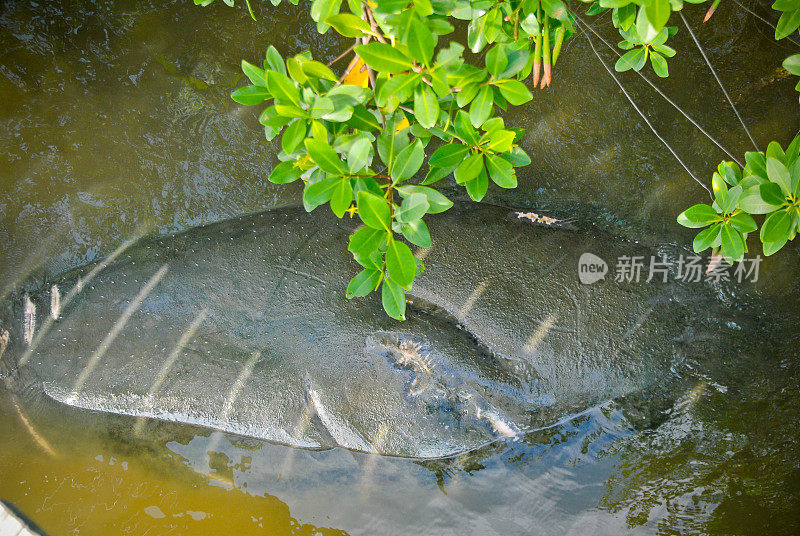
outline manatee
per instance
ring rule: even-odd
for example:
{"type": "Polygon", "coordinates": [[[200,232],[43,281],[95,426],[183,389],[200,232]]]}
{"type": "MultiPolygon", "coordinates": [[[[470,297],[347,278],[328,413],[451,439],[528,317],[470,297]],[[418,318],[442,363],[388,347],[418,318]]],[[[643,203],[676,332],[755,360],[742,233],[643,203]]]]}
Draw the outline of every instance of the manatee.
{"type": "Polygon", "coordinates": [[[377,454],[428,459],[450,457],[500,440],[515,441],[527,432],[554,426],[603,402],[667,387],[682,363],[702,360],[710,348],[729,338],[737,324],[727,320],[718,296],[702,284],[681,283],[672,275],[634,283],[614,277],[617,258],[643,257],[645,266],[656,251],[594,229],[566,230],[534,225],[491,205],[457,204],[447,212],[430,217],[432,247],[416,252],[426,266],[410,293],[406,322],[395,321],[383,313],[378,295],[347,301],[344,288],[359,268],[346,250],[347,238],[358,226],[357,219],[337,219],[326,210],[277,209],[122,246],[106,259],[47,281],[33,278],[0,302],[0,333],[7,332],[2,375],[30,386],[57,402],[89,410],[179,422],[308,449],[343,448],[377,454]],[[578,261],[587,252],[608,262],[606,277],[587,285],[579,282],[578,261]]]}

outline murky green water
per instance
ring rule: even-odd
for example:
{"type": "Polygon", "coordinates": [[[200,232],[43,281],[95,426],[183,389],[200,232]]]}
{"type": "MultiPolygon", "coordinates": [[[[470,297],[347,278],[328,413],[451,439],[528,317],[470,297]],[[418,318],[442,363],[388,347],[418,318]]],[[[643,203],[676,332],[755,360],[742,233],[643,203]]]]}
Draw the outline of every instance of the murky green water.
{"type": "MultiPolygon", "coordinates": [[[[462,534],[673,533],[748,534],[794,534],[800,531],[800,378],[798,358],[799,250],[794,246],[762,264],[759,281],[736,299],[737,306],[770,308],[785,318],[785,340],[774,341],[775,352],[744,355],[713,371],[685,378],[688,389],[674,404],[644,417],[616,403],[604,404],[559,427],[527,435],[523,443],[494,445],[452,460],[421,462],[334,451],[302,451],[233,436],[216,441],[207,430],[153,423],[146,439],[131,435],[131,418],[98,416],[53,405],[31,407],[3,389],[0,401],[0,498],[13,503],[51,534],[216,534],[237,529],[240,533],[462,534]]],[[[235,215],[298,202],[298,190],[266,182],[277,148],[263,139],[253,110],[233,104],[227,94],[243,82],[238,60],[259,58],[271,42],[286,56],[310,47],[318,57],[333,58],[348,45],[331,34],[319,37],[304,11],[289,6],[261,9],[255,23],[244,12],[219,5],[203,10],[188,3],[76,2],[56,4],[5,2],[0,9],[0,279],[2,295],[38,266],[56,273],[103,256],[125,239],[148,233],[168,233],[235,215]]],[[[533,159],[515,191],[493,192],[489,201],[579,217],[620,234],[650,243],[690,244],[691,234],[673,223],[676,214],[705,195],[652,134],[596,60],[584,37],[571,41],[554,73],[553,86],[506,119],[529,130],[524,145],[533,159]]],[[[778,67],[793,45],[773,43],[769,27],[730,4],[697,32],[762,150],[771,138],[787,144],[800,125],[794,82],[780,77],[778,67]]],[[[675,37],[679,55],[670,65],[671,77],[658,85],[736,156],[752,146],[684,30],[675,37]]],[[[703,180],[724,154],[631,72],[621,78],[664,138],[673,143],[691,170],[703,180]]],[[[592,21],[605,37],[616,42],[608,17],[592,21]]],[[[774,19],[765,5],[752,6],[758,13],[774,19]]],[[[691,20],[700,20],[700,10],[687,10],[691,20]]]]}

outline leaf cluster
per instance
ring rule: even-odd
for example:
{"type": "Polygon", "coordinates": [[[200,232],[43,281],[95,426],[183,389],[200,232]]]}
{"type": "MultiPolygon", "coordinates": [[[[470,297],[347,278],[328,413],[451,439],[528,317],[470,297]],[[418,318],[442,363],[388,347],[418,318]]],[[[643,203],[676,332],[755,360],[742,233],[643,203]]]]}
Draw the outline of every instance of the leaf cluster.
{"type": "Polygon", "coordinates": [[[800,135],[790,143],[785,152],[777,142],[770,143],[766,152],[746,152],[746,164],[743,170],[734,162],[722,162],[712,177],[714,200],[712,205],[698,204],[691,207],[678,216],[677,222],[688,228],[705,228],[694,238],[693,249],[698,253],[711,247],[714,253],[719,253],[729,262],[741,261],[747,250],[746,240],[749,233],[756,231],[758,227],[752,215],[766,215],[759,234],[764,254],[768,256],[778,251],[800,231],[800,135]]]}
{"type": "Polygon", "coordinates": [[[268,140],[280,139],[279,163],[268,176],[271,182],[281,184],[303,181],[303,204],[309,212],[326,203],[337,217],[357,216],[365,226],[352,234],[348,248],[362,268],[347,287],[347,297],[364,296],[380,288],[384,308],[390,316],[402,320],[405,316],[405,295],[424,266],[413,256],[409,244],[423,248],[431,246],[430,233],[423,216],[447,210],[453,203],[431,185],[452,174],[474,200],[481,200],[488,191],[489,180],[506,189],[517,185],[515,168],[531,161],[517,145],[525,130],[507,127],[495,111],[529,101],[532,95],[522,82],[501,71],[490,72],[463,62],[464,47],[454,42],[436,51],[439,32],[452,31],[452,27],[426,21],[423,30],[402,35],[402,24],[422,22],[419,2],[388,14],[377,10],[365,19],[341,12],[325,19],[336,31],[360,38],[354,49],[360,60],[351,62],[349,70],[361,63],[370,73],[371,84],[366,87],[344,83],[348,70],[341,76],[306,52],[285,59],[271,46],[259,66],[242,60],[242,70],[251,83],[232,92],[232,98],[241,104],[265,106],[259,118],[268,140]],[[422,169],[430,143],[439,147],[431,154],[425,180],[413,180],[422,169]]]}

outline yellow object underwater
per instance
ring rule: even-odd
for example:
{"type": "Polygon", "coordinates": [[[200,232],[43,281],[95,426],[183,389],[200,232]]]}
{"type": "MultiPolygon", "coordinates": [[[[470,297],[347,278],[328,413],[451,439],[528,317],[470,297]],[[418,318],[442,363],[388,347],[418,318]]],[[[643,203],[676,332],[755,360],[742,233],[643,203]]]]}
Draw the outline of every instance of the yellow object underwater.
{"type": "Polygon", "coordinates": [[[353,85],[365,88],[369,85],[368,71],[367,66],[364,62],[358,55],[354,55],[353,59],[348,66],[346,70],[347,74],[343,80],[343,84],[353,85]]]}

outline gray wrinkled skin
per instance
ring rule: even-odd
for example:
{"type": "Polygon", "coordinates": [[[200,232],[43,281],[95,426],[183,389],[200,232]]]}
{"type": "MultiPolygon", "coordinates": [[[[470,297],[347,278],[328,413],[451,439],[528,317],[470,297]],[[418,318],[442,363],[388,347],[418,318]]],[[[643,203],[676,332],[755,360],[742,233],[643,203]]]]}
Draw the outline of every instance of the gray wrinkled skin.
{"type": "Polygon", "coordinates": [[[513,440],[527,431],[547,427],[606,400],[665,384],[687,358],[695,361],[729,330],[710,296],[674,282],[614,282],[614,264],[619,255],[651,255],[650,250],[592,231],[571,232],[512,221],[505,210],[481,205],[458,205],[446,213],[430,218],[434,246],[421,253],[427,268],[414,285],[406,322],[393,321],[382,312],[379,296],[345,300],[346,282],[359,269],[346,250],[347,237],[356,227],[355,220],[337,220],[325,209],[309,215],[298,209],[272,211],[199,228],[178,235],[134,244],[104,266],[89,266],[28,290],[37,313],[31,346],[24,343],[25,292],[21,289],[0,305],[0,327],[11,332],[5,356],[6,375],[24,377],[59,402],[92,410],[189,423],[302,448],[344,447],[352,450],[421,458],[440,458],[471,450],[499,439],[513,440]],[[578,259],[584,251],[598,254],[611,264],[605,280],[583,286],[578,279],[578,259]],[[52,284],[59,288],[59,319],[49,320],[52,284]]]}

